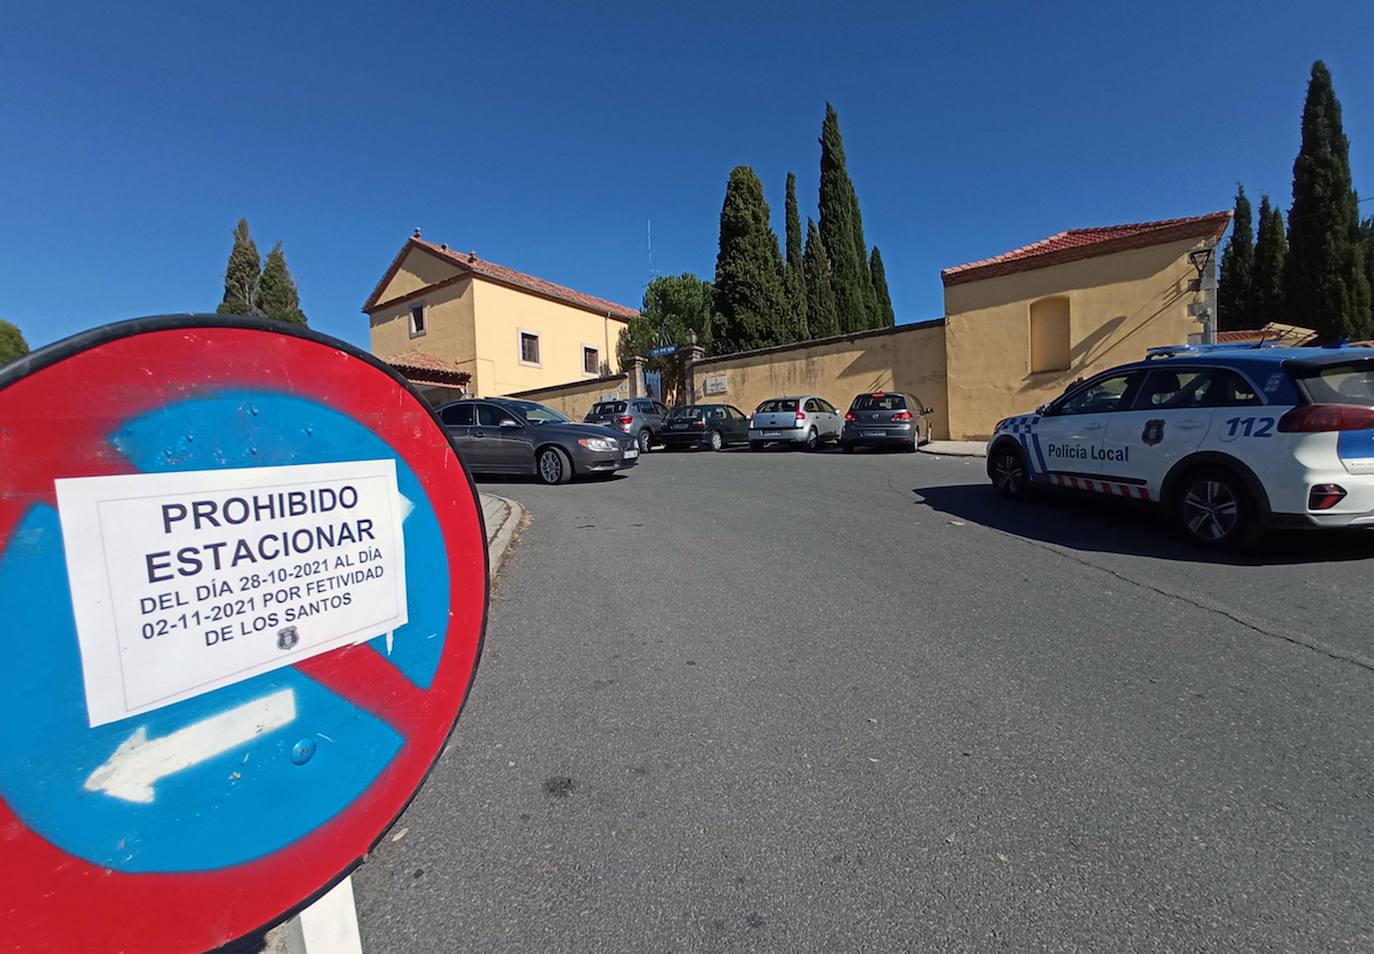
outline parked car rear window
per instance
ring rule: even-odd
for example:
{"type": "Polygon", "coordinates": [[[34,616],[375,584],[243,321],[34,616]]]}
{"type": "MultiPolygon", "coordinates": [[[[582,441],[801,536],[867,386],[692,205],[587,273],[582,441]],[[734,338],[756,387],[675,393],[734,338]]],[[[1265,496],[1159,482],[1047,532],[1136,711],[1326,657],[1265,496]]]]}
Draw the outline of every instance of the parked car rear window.
{"type": "Polygon", "coordinates": [[[615,414],[624,413],[627,407],[626,402],[620,401],[616,402],[603,402],[595,404],[590,413],[599,415],[602,414],[615,414]]]}
{"type": "Polygon", "coordinates": [[[861,411],[884,411],[905,409],[907,405],[904,396],[899,394],[885,394],[880,396],[874,395],[862,395],[855,398],[850,410],[861,411]]]}
{"type": "Polygon", "coordinates": [[[1308,369],[1295,369],[1294,379],[1297,386],[1312,403],[1322,403],[1374,406],[1374,358],[1308,369]]]}
{"type": "Polygon", "coordinates": [[[757,409],[757,413],[770,413],[792,411],[797,409],[797,399],[774,399],[762,402],[757,409]]]}
{"type": "Polygon", "coordinates": [[[701,408],[694,406],[681,406],[670,409],[667,414],[666,419],[671,420],[690,420],[699,419],[701,414],[701,408]]]}

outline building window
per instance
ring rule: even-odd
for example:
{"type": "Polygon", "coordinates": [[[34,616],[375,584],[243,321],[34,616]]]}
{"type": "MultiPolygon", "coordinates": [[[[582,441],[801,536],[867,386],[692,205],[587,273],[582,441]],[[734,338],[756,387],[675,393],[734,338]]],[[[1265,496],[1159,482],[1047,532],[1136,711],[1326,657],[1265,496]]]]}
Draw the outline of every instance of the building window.
{"type": "Polygon", "coordinates": [[[536,333],[524,331],[520,331],[520,364],[541,367],[540,342],[540,336],[536,333]]]}
{"type": "Polygon", "coordinates": [[[1070,307],[1068,298],[1056,297],[1033,302],[1030,307],[1029,330],[1029,360],[1031,373],[1066,370],[1070,368],[1070,307]]]}
{"type": "Polygon", "coordinates": [[[600,373],[600,353],[598,348],[584,345],[582,349],[583,359],[583,369],[585,374],[597,377],[600,373]]]}
{"type": "Polygon", "coordinates": [[[411,305],[410,310],[410,336],[412,338],[424,335],[426,332],[426,323],[425,304],[422,302],[411,305]]]}

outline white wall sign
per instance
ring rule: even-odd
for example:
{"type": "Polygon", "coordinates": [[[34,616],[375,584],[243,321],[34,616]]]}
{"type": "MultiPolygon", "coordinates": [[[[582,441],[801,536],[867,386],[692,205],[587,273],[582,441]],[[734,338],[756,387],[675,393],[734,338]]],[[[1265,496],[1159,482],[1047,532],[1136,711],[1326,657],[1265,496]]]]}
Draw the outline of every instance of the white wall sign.
{"type": "Polygon", "coordinates": [[[705,394],[718,394],[727,392],[727,375],[706,376],[705,383],[705,394]]]}
{"type": "Polygon", "coordinates": [[[92,727],[165,706],[328,651],[388,633],[407,622],[402,522],[409,507],[397,490],[394,459],[355,462],[62,479],[55,482],[82,663],[89,721],[92,727]]]}

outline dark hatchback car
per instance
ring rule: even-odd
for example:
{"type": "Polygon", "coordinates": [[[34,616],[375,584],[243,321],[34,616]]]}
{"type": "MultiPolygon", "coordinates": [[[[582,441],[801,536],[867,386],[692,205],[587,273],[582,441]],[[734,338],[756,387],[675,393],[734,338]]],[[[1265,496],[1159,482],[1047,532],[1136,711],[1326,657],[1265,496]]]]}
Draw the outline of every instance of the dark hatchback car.
{"type": "Polygon", "coordinates": [[[473,473],[526,475],[533,474],[546,484],[564,484],[576,475],[607,475],[638,464],[639,450],[634,438],[599,426],[576,423],[555,410],[534,402],[504,398],[466,399],[442,405],[435,410],[461,458],[473,473]]]}
{"type": "Polygon", "coordinates": [[[732,443],[748,443],[749,418],[735,406],[726,404],[700,404],[675,407],[668,411],[659,438],[666,448],[697,447],[708,447],[714,450],[720,450],[732,443]]]}
{"type": "Polygon", "coordinates": [[[898,392],[875,392],[856,396],[845,416],[840,445],[843,451],[852,452],[857,446],[895,447],[914,452],[920,444],[929,440],[929,415],[933,413],[933,409],[922,405],[917,397],[898,392]]]}

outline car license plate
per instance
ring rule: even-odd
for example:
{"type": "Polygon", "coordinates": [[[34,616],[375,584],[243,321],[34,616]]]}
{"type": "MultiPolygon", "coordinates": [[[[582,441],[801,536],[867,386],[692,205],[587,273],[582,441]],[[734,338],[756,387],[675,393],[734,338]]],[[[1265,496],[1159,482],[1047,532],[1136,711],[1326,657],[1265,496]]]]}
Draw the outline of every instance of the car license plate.
{"type": "Polygon", "coordinates": [[[763,431],[763,437],[781,437],[781,431],[775,430],[767,430],[763,431]]]}
{"type": "Polygon", "coordinates": [[[863,430],[861,436],[866,437],[880,437],[885,436],[885,432],[882,430],[863,430]]]}
{"type": "Polygon", "coordinates": [[[633,459],[639,457],[639,450],[636,446],[623,451],[623,459],[633,459]]]}

